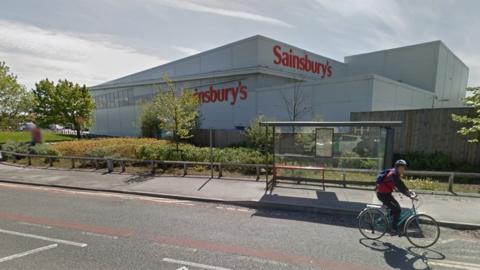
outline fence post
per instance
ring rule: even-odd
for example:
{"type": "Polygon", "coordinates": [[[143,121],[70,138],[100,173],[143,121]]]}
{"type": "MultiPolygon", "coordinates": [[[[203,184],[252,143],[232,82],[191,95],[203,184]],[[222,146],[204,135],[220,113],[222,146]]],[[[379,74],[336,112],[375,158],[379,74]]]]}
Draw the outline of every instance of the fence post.
{"type": "Polygon", "coordinates": [[[453,192],[454,175],[454,173],[451,173],[449,177],[448,184],[448,190],[449,192],[453,192]]]}
{"type": "Polygon", "coordinates": [[[256,165],[256,181],[259,181],[260,175],[260,169],[258,165],[256,165]]]}
{"type": "Polygon", "coordinates": [[[28,166],[31,166],[32,165],[31,156],[29,155],[27,156],[28,162],[28,166]]]}
{"type": "Polygon", "coordinates": [[[346,187],[346,174],[345,170],[342,174],[343,186],[345,189],[346,187]]]}
{"type": "Polygon", "coordinates": [[[156,165],[155,161],[152,160],[151,163],[151,174],[155,174],[156,172],[156,165]]]}
{"type": "Polygon", "coordinates": [[[52,167],[53,167],[53,164],[54,158],[50,157],[49,160],[49,166],[52,167]]]}
{"type": "Polygon", "coordinates": [[[186,176],[187,174],[187,163],[183,163],[183,176],[186,176]]]}
{"type": "Polygon", "coordinates": [[[17,161],[17,159],[16,155],[12,155],[14,165],[17,161]]]}
{"type": "Polygon", "coordinates": [[[121,164],[121,168],[122,166],[121,172],[124,173],[125,171],[125,163],[122,159],[121,164]]]}
{"type": "Polygon", "coordinates": [[[75,167],[75,160],[73,157],[71,160],[71,169],[74,169],[75,167]]]}
{"type": "Polygon", "coordinates": [[[218,174],[218,178],[221,178],[223,175],[221,162],[220,164],[219,162],[218,167],[219,173],[218,174]]]}
{"type": "Polygon", "coordinates": [[[107,159],[107,171],[108,173],[112,173],[113,171],[113,160],[111,159],[107,159]]]}
{"type": "Polygon", "coordinates": [[[94,160],[95,162],[94,161],[95,165],[95,170],[99,169],[98,168],[98,159],[95,158],[94,160]]]}
{"type": "Polygon", "coordinates": [[[209,142],[210,146],[210,164],[211,174],[211,178],[213,178],[214,174],[213,157],[213,131],[211,127],[209,132],[210,136],[209,142]]]}

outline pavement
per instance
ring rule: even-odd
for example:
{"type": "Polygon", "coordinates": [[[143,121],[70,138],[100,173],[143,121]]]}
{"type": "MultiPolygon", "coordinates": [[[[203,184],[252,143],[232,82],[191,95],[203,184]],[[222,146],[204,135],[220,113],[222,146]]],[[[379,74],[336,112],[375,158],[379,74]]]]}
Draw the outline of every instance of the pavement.
{"type": "Polygon", "coordinates": [[[178,200],[135,195],[7,183],[0,183],[0,269],[33,269],[37,270],[84,269],[111,269],[120,270],[143,269],[182,270],[288,270],[318,269],[327,270],[426,269],[440,270],[451,269],[480,270],[480,235],[478,231],[467,231],[442,228],[439,241],[429,249],[414,248],[404,237],[385,236],[379,240],[363,239],[356,226],[356,219],[350,215],[333,214],[319,214],[305,212],[251,208],[187,200],[178,200]]]}
{"type": "MultiPolygon", "coordinates": [[[[169,198],[221,203],[256,208],[264,208],[334,214],[357,214],[368,204],[380,204],[372,190],[327,186],[325,192],[319,187],[281,183],[271,192],[265,192],[265,182],[245,179],[211,178],[200,176],[177,177],[173,176],[149,176],[121,174],[116,173],[108,174],[95,171],[80,171],[76,170],[33,168],[0,164],[0,181],[6,182],[41,185],[47,186],[122,193],[169,198]]],[[[473,196],[462,196],[427,194],[420,194],[419,210],[432,216],[443,226],[459,229],[480,229],[480,198],[473,196]]],[[[403,207],[411,207],[411,202],[408,198],[396,196],[403,207]]]]}

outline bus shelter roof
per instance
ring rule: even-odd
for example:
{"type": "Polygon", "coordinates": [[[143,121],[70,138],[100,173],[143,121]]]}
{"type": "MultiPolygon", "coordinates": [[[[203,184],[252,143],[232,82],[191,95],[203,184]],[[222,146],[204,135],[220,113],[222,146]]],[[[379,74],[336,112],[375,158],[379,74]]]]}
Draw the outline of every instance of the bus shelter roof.
{"type": "Polygon", "coordinates": [[[265,121],[260,123],[261,126],[274,126],[279,127],[284,126],[288,127],[295,126],[300,126],[321,127],[381,127],[386,128],[393,127],[397,127],[402,125],[402,121],[347,121],[333,122],[311,121],[265,121]]]}

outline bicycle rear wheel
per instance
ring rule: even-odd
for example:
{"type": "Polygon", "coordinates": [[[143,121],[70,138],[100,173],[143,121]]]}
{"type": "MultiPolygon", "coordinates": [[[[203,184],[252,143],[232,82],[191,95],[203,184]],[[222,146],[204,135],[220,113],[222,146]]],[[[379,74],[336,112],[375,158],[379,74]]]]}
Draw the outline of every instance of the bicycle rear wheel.
{"type": "Polygon", "coordinates": [[[385,234],[387,230],[387,221],[385,216],[383,212],[378,209],[373,208],[369,208],[361,212],[358,218],[358,224],[360,233],[365,237],[373,240],[381,238],[385,234]]]}
{"type": "Polygon", "coordinates": [[[410,243],[415,246],[421,248],[427,248],[433,245],[438,241],[440,234],[440,229],[436,221],[431,217],[425,214],[417,214],[412,217],[406,222],[404,230],[405,235],[410,243]]]}

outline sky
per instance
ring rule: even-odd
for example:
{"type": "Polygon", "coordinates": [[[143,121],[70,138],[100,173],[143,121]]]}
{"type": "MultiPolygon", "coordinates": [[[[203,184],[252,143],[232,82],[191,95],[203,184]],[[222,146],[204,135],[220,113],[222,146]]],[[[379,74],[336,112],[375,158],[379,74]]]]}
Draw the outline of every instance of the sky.
{"type": "Polygon", "coordinates": [[[66,79],[91,86],[254,35],[259,34],[341,61],[343,56],[437,40],[442,40],[470,69],[468,86],[480,86],[480,15],[480,0],[336,0],[166,0],[78,0],[74,1],[56,0],[2,0],[0,11],[0,61],[5,61],[18,77],[19,82],[31,88],[40,80],[47,78],[51,80],[66,79]]]}

